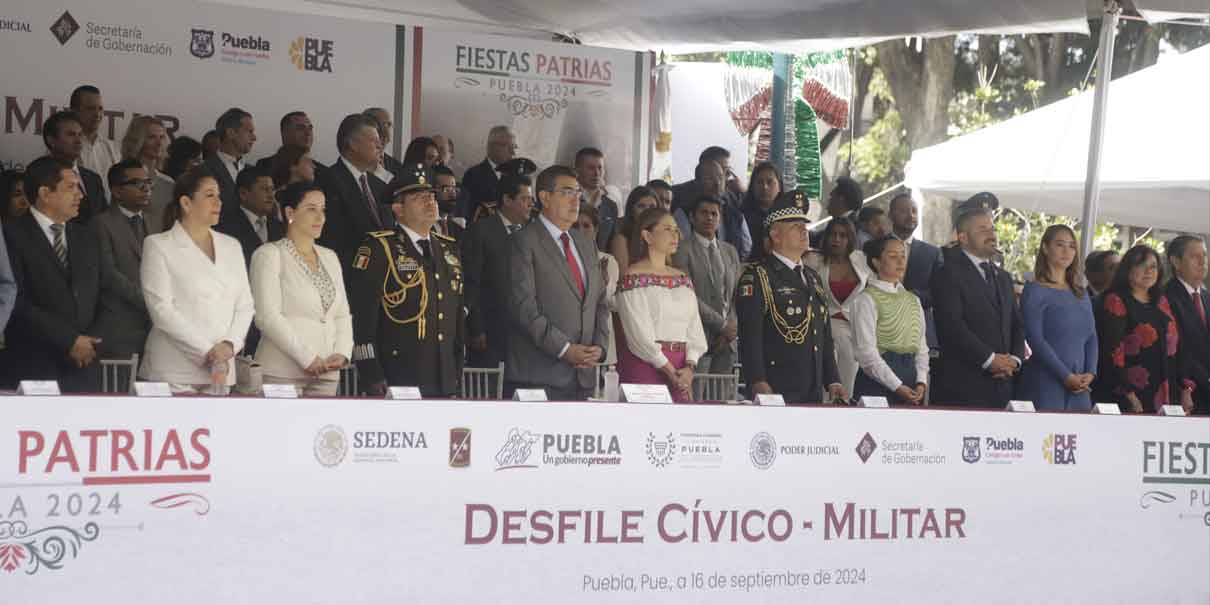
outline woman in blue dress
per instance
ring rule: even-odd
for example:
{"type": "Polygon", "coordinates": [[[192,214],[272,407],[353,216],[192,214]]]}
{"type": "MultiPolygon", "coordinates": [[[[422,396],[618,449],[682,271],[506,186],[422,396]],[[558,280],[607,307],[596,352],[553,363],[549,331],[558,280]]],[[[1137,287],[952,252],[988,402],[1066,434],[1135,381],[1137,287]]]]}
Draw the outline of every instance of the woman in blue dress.
{"type": "Polygon", "coordinates": [[[1034,402],[1036,408],[1047,410],[1086,411],[1091,408],[1090,388],[1097,371],[1098,345],[1094,315],[1081,271],[1076,236],[1070,227],[1060,224],[1051,226],[1045,231],[1035,262],[1035,281],[1025,286],[1021,301],[1027,341],[1033,353],[1025,366],[1019,388],[1019,397],[1034,402]]]}

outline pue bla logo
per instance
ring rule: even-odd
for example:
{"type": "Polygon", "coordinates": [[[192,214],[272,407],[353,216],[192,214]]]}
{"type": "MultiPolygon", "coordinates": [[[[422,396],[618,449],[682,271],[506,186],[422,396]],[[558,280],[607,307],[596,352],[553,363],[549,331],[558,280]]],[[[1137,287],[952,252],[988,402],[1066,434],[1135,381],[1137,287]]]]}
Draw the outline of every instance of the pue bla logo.
{"type": "Polygon", "coordinates": [[[1057,465],[1076,465],[1077,434],[1047,434],[1043,440],[1043,456],[1048,464],[1057,465]]]}
{"type": "Polygon", "coordinates": [[[291,61],[299,71],[325,72],[330,74],[333,70],[332,63],[334,53],[334,42],[330,40],[323,40],[315,38],[300,36],[290,43],[289,54],[291,61]]]}

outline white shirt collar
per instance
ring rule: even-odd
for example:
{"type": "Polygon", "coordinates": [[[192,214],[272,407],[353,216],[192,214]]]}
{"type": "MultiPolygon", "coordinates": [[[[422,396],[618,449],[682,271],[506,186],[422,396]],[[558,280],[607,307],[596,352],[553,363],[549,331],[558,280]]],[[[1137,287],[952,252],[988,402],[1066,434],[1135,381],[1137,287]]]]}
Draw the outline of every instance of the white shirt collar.
{"type": "Polygon", "coordinates": [[[503,212],[498,212],[500,219],[507,230],[514,224],[505,216],[503,212]]]}
{"type": "Polygon", "coordinates": [[[968,251],[964,249],[962,251],[971,261],[976,267],[982,270],[982,263],[987,262],[991,262],[990,259],[983,259],[976,256],[972,254],[968,251]]]}
{"type": "Polygon", "coordinates": [[[484,160],[488,163],[492,170],[493,174],[497,174],[497,169],[499,165],[491,160],[489,156],[484,160]]]}
{"type": "Polygon", "coordinates": [[[546,229],[550,234],[552,238],[561,243],[561,236],[566,233],[570,234],[566,231],[560,230],[558,226],[557,226],[543,215],[539,213],[539,218],[546,229]]]}
{"type": "Polygon", "coordinates": [[[771,254],[779,260],[789,268],[795,270],[799,269],[803,265],[799,262],[795,262],[788,258],[775,251],[772,251],[771,254]]]}
{"type": "Polygon", "coordinates": [[[717,242],[717,234],[713,239],[708,239],[700,234],[694,229],[693,234],[697,241],[703,246],[708,248],[717,242]]]}
{"type": "Polygon", "coordinates": [[[1177,279],[1191,296],[1194,296],[1201,291],[1202,288],[1195,288],[1181,278],[1178,277],[1177,279]]]}
{"type": "Polygon", "coordinates": [[[902,282],[892,284],[892,283],[874,277],[870,277],[867,282],[867,286],[871,285],[885,292],[892,293],[898,293],[904,291],[904,287],[902,282]]]}
{"type": "Polygon", "coordinates": [[[353,176],[354,180],[360,183],[361,177],[367,173],[359,169],[350,162],[347,158],[342,155],[340,160],[350,172],[353,176]]]}
{"type": "Polygon", "coordinates": [[[268,217],[262,217],[250,211],[241,205],[240,209],[248,219],[250,223],[255,230],[258,219],[264,218],[267,224],[268,217]]]}
{"type": "MultiPolygon", "coordinates": [[[[31,204],[30,211],[49,242],[53,245],[53,233],[50,226],[56,223],[55,222],[31,204]]],[[[66,234],[66,230],[64,225],[64,234],[66,234]]],[[[66,235],[64,238],[64,242],[66,242],[66,235]]]]}
{"type": "Polygon", "coordinates": [[[119,204],[115,202],[114,204],[123,215],[128,219],[138,216],[143,217],[143,211],[135,212],[130,211],[119,204]]]}
{"type": "Polygon", "coordinates": [[[423,239],[427,241],[430,237],[423,237],[419,234],[401,223],[396,223],[408,237],[416,248],[419,249],[419,245],[418,242],[423,239]]]}
{"type": "Polygon", "coordinates": [[[219,158],[224,162],[229,164],[236,165],[241,159],[230,155],[223,151],[219,150],[216,153],[219,158]]]}
{"type": "Polygon", "coordinates": [[[386,169],[384,165],[380,163],[376,168],[373,174],[381,180],[387,183],[394,179],[395,175],[390,170],[386,169]]]}

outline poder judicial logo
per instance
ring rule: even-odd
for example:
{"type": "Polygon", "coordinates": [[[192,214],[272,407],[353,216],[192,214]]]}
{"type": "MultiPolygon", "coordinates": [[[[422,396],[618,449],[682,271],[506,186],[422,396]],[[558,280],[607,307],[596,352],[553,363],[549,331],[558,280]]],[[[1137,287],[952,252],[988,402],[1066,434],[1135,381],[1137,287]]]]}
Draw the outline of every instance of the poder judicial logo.
{"type": "Polygon", "coordinates": [[[587,467],[620,465],[622,461],[621,441],[617,435],[593,434],[541,433],[518,427],[511,427],[503,444],[496,454],[497,471],[545,466],[578,466],[587,467]],[[540,445],[541,456],[533,457],[540,445]]]}
{"type": "Polygon", "coordinates": [[[1044,437],[1042,450],[1043,456],[1047,463],[1053,465],[1075,465],[1077,461],[1075,455],[1077,448],[1077,434],[1048,434],[1044,437]]]}

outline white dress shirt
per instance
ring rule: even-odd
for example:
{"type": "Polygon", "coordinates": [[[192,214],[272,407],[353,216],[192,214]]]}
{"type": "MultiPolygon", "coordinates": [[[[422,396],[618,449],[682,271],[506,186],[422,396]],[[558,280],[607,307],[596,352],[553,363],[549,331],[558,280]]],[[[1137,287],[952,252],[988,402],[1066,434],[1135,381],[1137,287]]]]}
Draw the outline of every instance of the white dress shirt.
{"type": "MultiPolygon", "coordinates": [[[[29,209],[53,249],[54,243],[54,234],[51,227],[55,222],[31,204],[29,209]]],[[[62,238],[64,249],[67,249],[67,245],[66,227],[64,226],[63,238],[62,238]]]]}
{"type": "MultiPolygon", "coordinates": [[[[854,298],[850,320],[853,327],[855,357],[862,371],[882,385],[893,391],[903,384],[881,356],[877,347],[877,327],[878,311],[873,298],[864,291],[854,298]]],[[[919,312],[921,332],[920,340],[915,358],[917,382],[927,384],[929,365],[929,351],[926,334],[924,314],[921,307],[919,312]]],[[[867,281],[867,288],[872,287],[888,293],[901,293],[906,290],[901,283],[892,284],[873,277],[867,281]]]]}
{"type": "Polygon", "coordinates": [[[232,156],[220,150],[217,152],[217,156],[230,175],[232,182],[236,182],[239,172],[243,167],[240,159],[232,156]]]}
{"type": "Polygon", "coordinates": [[[121,160],[121,153],[117,143],[102,136],[98,133],[94,141],[90,142],[87,136],[82,137],[82,149],[77,163],[101,176],[103,186],[107,196],[109,195],[109,188],[107,176],[109,169],[121,160]]]}

